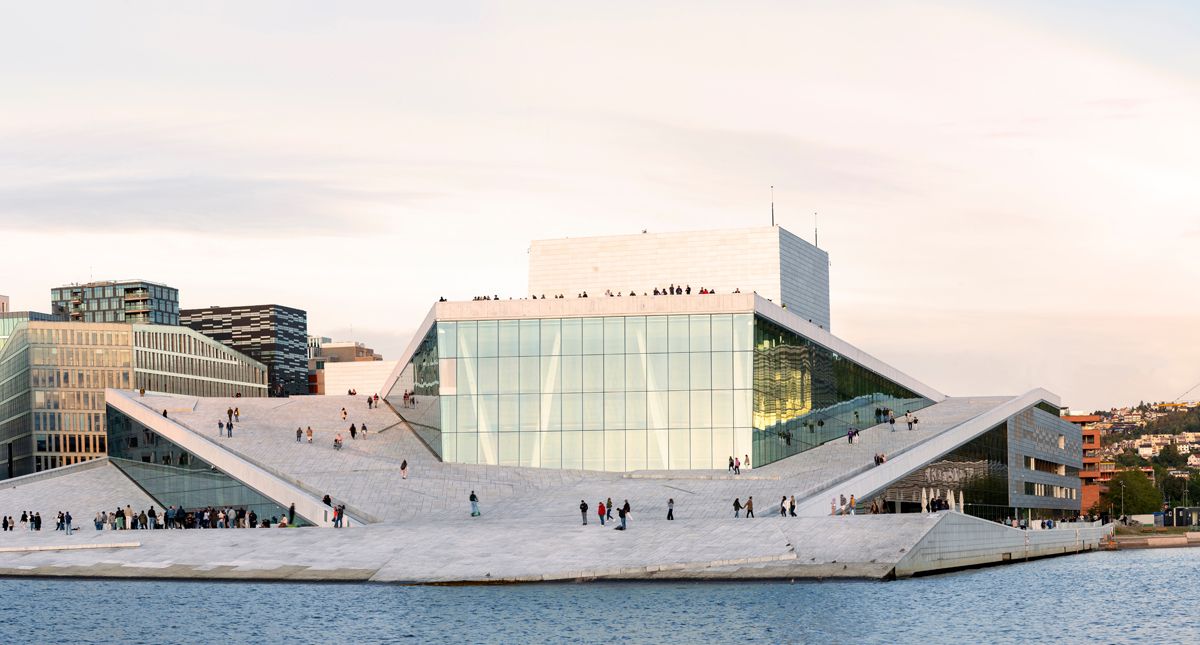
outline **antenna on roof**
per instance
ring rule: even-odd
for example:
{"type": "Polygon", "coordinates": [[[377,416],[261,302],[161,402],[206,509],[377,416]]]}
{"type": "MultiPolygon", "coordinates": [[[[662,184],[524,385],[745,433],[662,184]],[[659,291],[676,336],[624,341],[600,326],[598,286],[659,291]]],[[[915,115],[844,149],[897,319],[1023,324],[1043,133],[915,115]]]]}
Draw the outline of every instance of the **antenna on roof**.
{"type": "Polygon", "coordinates": [[[773,184],[770,188],[771,192],[771,226],[774,227],[775,225],[774,201],[773,196],[773,184]]]}
{"type": "Polygon", "coordinates": [[[814,246],[819,247],[819,242],[818,229],[817,222],[818,224],[817,212],[814,212],[814,246]]]}

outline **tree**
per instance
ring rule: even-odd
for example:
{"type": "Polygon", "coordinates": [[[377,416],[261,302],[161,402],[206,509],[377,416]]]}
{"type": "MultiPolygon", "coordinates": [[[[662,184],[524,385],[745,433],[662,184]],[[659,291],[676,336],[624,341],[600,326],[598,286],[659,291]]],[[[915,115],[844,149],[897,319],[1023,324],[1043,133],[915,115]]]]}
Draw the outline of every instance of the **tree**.
{"type": "Polygon", "coordinates": [[[1160,449],[1159,454],[1152,460],[1155,465],[1161,466],[1167,468],[1183,468],[1187,467],[1187,456],[1181,454],[1175,444],[1169,444],[1160,449]]]}
{"type": "Polygon", "coordinates": [[[1146,475],[1138,469],[1117,471],[1108,485],[1107,493],[1101,498],[1101,508],[1106,509],[1111,508],[1113,512],[1119,514],[1122,507],[1122,483],[1124,483],[1124,512],[1131,515],[1151,513],[1161,510],[1162,498],[1158,490],[1146,475]]]}
{"type": "Polygon", "coordinates": [[[1145,466],[1150,464],[1147,460],[1138,455],[1136,451],[1132,449],[1127,449],[1115,457],[1115,461],[1117,465],[1125,468],[1145,466]]]}

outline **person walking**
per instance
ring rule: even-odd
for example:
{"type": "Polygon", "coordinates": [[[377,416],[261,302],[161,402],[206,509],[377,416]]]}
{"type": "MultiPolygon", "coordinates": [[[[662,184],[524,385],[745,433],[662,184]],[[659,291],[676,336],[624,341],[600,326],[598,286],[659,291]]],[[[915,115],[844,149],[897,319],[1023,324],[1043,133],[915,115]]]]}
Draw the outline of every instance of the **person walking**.
{"type": "Polygon", "coordinates": [[[745,504],[746,518],[750,518],[754,517],[753,506],[753,498],[754,497],[750,496],[745,504]]]}
{"type": "Polygon", "coordinates": [[[628,520],[631,518],[631,507],[629,501],[626,499],[623,504],[622,509],[625,515],[625,519],[628,520]]]}
{"type": "Polygon", "coordinates": [[[672,521],[674,520],[674,516],[673,512],[674,506],[674,502],[673,498],[669,498],[667,506],[668,506],[667,520],[672,521]]]}
{"type": "Polygon", "coordinates": [[[67,510],[64,515],[64,523],[65,531],[66,535],[72,535],[72,523],[73,519],[71,513],[67,510]]]}
{"type": "Polygon", "coordinates": [[[904,416],[904,419],[907,425],[907,430],[912,432],[913,428],[912,414],[907,410],[904,416]]]}
{"type": "Polygon", "coordinates": [[[728,471],[729,473],[733,473],[734,469],[734,457],[730,456],[729,455],[728,464],[728,471]]]}
{"type": "Polygon", "coordinates": [[[218,433],[219,437],[224,437],[224,429],[225,425],[224,421],[220,420],[218,422],[218,433]]]}
{"type": "Polygon", "coordinates": [[[306,431],[307,441],[309,444],[313,444],[313,431],[311,427],[312,426],[308,426],[306,431]]]}
{"type": "Polygon", "coordinates": [[[613,503],[611,497],[606,499],[606,516],[608,520],[613,520],[613,503]]]}
{"type": "Polygon", "coordinates": [[[740,498],[735,498],[733,505],[735,516],[734,514],[735,519],[740,517],[740,512],[743,507],[742,503],[740,502],[740,498]]]}
{"type": "Polygon", "coordinates": [[[853,444],[854,432],[853,428],[848,428],[847,433],[848,444],[853,444]]]}
{"type": "Polygon", "coordinates": [[[780,510],[780,515],[786,517],[787,513],[787,496],[781,497],[780,510]]]}
{"type": "Polygon", "coordinates": [[[347,418],[347,412],[344,406],[341,410],[341,417],[344,422],[347,418]]]}
{"type": "Polygon", "coordinates": [[[408,467],[407,460],[403,460],[401,466],[400,470],[401,470],[402,479],[406,480],[408,475],[408,467]]]}
{"type": "Polygon", "coordinates": [[[588,525],[587,516],[587,512],[589,508],[588,504],[582,499],[580,502],[579,508],[581,512],[582,520],[582,525],[588,525]]]}
{"type": "Polygon", "coordinates": [[[368,430],[366,422],[361,425],[360,432],[361,436],[362,434],[362,439],[366,440],[367,434],[367,430],[368,430]]]}
{"type": "Polygon", "coordinates": [[[232,436],[234,427],[235,426],[231,423],[227,425],[227,438],[232,438],[232,436]]]}
{"type": "Polygon", "coordinates": [[[232,407],[227,408],[227,418],[230,423],[232,423],[233,419],[234,411],[232,407]]]}
{"type": "Polygon", "coordinates": [[[295,435],[296,442],[299,443],[302,441],[303,433],[302,429],[299,427],[297,427],[295,435]]]}
{"type": "Polygon", "coordinates": [[[352,423],[351,427],[350,425],[349,433],[353,441],[356,439],[357,431],[356,425],[352,423]]]}
{"type": "Polygon", "coordinates": [[[888,413],[888,422],[890,426],[891,431],[894,432],[895,430],[895,426],[896,420],[893,412],[889,410],[888,413]]]}
{"type": "Polygon", "coordinates": [[[234,421],[236,421],[240,423],[240,407],[235,407],[234,410],[234,421]]]}
{"type": "Polygon", "coordinates": [[[795,511],[796,505],[796,501],[794,495],[789,499],[789,513],[791,517],[796,517],[796,513],[795,511]]]}
{"type": "Polygon", "coordinates": [[[603,500],[598,503],[598,515],[602,528],[605,524],[605,518],[607,509],[603,500]]]}
{"type": "Polygon", "coordinates": [[[295,506],[294,502],[290,504],[288,511],[288,521],[289,525],[294,524],[295,520],[294,521],[295,515],[295,506]]]}
{"type": "Polygon", "coordinates": [[[734,462],[734,474],[736,475],[740,475],[740,467],[741,463],[739,459],[735,457],[734,462]]]}
{"type": "Polygon", "coordinates": [[[479,510],[478,497],[473,489],[470,494],[469,499],[471,507],[471,517],[477,517],[481,514],[479,510]]]}

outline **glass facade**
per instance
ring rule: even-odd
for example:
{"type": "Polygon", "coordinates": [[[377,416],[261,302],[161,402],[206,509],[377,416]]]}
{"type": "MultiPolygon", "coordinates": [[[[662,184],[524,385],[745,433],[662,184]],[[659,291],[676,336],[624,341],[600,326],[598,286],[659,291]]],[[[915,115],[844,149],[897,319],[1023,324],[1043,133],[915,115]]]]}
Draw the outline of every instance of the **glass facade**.
{"type": "Polygon", "coordinates": [[[779,460],[837,438],[845,438],[850,427],[863,429],[885,421],[888,409],[898,416],[931,405],[931,401],[795,333],[759,317],[754,324],[754,464],[764,464],[779,460]]]}
{"type": "Polygon", "coordinates": [[[873,408],[918,409],[929,401],[799,336],[748,313],[435,322],[387,397],[429,446],[448,462],[551,468],[620,471],[674,469],[723,469],[732,455],[761,466],[842,435],[858,414],[861,427],[872,426],[873,408]],[[403,393],[413,392],[415,401],[404,405],[403,393]]]}
{"type": "MultiPolygon", "coordinates": [[[[107,423],[109,442],[109,455],[112,462],[158,502],[161,508],[172,506],[193,510],[211,507],[253,510],[259,518],[280,517],[287,514],[287,509],[248,487],[114,408],[107,406],[107,423]]],[[[300,525],[312,524],[297,515],[296,523],[300,525]]]]}
{"type": "Polygon", "coordinates": [[[178,290],[164,285],[143,281],[122,281],[118,282],[99,282],[67,286],[51,289],[51,300],[54,313],[67,315],[73,322],[116,322],[175,325],[179,324],[178,290]]]}
{"type": "Polygon", "coordinates": [[[1009,459],[1008,422],[999,425],[891,485],[882,496],[893,512],[921,512],[921,489],[932,490],[943,496],[949,488],[956,496],[961,490],[965,506],[964,513],[995,521],[1013,517],[1016,511],[1010,506],[1009,483],[1009,459]]]}
{"type": "Polygon", "coordinates": [[[92,459],[107,454],[104,414],[104,389],[109,388],[129,390],[143,388],[151,391],[200,396],[264,396],[266,389],[266,368],[191,330],[179,327],[27,321],[11,330],[9,340],[0,350],[0,478],[19,476],[92,459]]]}
{"type": "Polygon", "coordinates": [[[224,307],[184,310],[180,314],[181,324],[267,365],[268,370],[269,390],[270,396],[288,396],[308,393],[307,316],[305,311],[277,305],[258,305],[254,306],[224,307]]]}

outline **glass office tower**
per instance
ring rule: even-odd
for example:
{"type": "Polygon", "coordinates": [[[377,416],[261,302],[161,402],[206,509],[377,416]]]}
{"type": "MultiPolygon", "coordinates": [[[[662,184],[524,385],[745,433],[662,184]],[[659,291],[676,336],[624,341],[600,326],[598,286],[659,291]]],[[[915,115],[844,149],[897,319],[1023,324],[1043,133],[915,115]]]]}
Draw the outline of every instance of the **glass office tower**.
{"type": "Polygon", "coordinates": [[[907,411],[923,408],[932,401],[782,326],[748,312],[666,315],[435,321],[387,397],[430,447],[448,462],[617,471],[673,469],[724,469],[730,457],[747,458],[758,467],[846,435],[847,428],[875,425],[877,410],[907,411]],[[405,405],[403,393],[411,392],[415,401],[405,405]]]}

